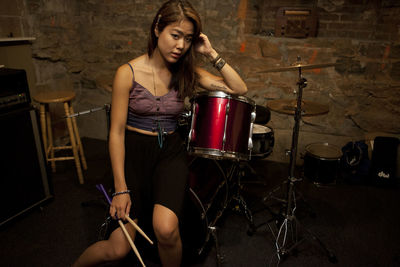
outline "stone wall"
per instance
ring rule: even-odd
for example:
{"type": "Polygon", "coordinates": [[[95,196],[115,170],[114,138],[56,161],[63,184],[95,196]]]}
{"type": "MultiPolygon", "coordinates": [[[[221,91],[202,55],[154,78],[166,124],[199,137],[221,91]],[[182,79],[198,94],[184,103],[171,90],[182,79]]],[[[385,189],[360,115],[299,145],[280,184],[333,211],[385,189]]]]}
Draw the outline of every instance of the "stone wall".
{"type": "MultiPolygon", "coordinates": [[[[201,0],[192,2],[202,16],[205,32],[215,47],[242,76],[249,88],[247,96],[255,100],[257,104],[266,106],[268,102],[277,99],[294,99],[298,75],[297,71],[266,72],[273,68],[289,66],[300,56],[305,64],[328,63],[339,63],[333,67],[304,70],[302,74],[309,81],[302,99],[328,105],[329,114],[302,118],[299,147],[302,154],[306,145],[315,142],[329,142],[340,147],[350,140],[364,139],[366,135],[376,132],[398,136],[400,132],[400,43],[400,4],[394,0],[375,1],[361,0],[322,0],[317,1],[289,0],[226,0],[220,1],[201,0]],[[276,12],[281,7],[293,7],[312,8],[317,11],[319,24],[316,37],[302,38],[275,37],[276,12]]],[[[56,90],[63,88],[72,88],[79,94],[74,104],[75,112],[102,106],[110,101],[110,93],[114,72],[119,65],[145,52],[148,32],[153,15],[163,1],[133,0],[122,1],[100,0],[19,0],[14,2],[15,7],[6,9],[14,14],[12,23],[3,23],[7,29],[2,28],[0,32],[3,38],[11,33],[36,37],[32,47],[37,76],[37,88],[46,87],[56,90]],[[18,30],[12,30],[16,22],[18,30]]],[[[284,151],[290,147],[293,123],[293,116],[272,112],[271,120],[268,124],[275,132],[274,152],[268,159],[279,161],[287,161],[284,151]]],[[[97,138],[106,138],[107,127],[105,113],[98,112],[79,117],[80,135],[97,138]]],[[[0,13],[0,21],[8,21],[7,10],[0,13]]],[[[0,0],[1,6],[5,5],[8,1],[0,0]]]]}

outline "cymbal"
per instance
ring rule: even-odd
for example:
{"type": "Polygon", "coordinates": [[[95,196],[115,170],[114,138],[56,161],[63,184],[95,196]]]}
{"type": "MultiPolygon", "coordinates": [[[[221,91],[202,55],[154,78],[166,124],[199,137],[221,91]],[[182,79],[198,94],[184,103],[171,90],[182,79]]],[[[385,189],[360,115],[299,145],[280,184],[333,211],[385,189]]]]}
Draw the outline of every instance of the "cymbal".
{"type": "Polygon", "coordinates": [[[290,66],[284,67],[280,67],[256,72],[258,73],[271,72],[275,72],[292,71],[302,69],[315,69],[329,67],[339,65],[338,63],[331,63],[311,64],[307,64],[299,62],[296,62],[290,66]]]}
{"type": "MultiPolygon", "coordinates": [[[[267,103],[268,108],[279,113],[287,114],[289,115],[293,115],[295,114],[295,110],[297,106],[297,100],[293,99],[279,99],[275,100],[272,100],[268,102],[267,103]]],[[[303,99],[301,106],[302,112],[302,116],[313,116],[325,114],[329,112],[329,107],[326,105],[320,104],[315,102],[304,100],[303,99]]]]}

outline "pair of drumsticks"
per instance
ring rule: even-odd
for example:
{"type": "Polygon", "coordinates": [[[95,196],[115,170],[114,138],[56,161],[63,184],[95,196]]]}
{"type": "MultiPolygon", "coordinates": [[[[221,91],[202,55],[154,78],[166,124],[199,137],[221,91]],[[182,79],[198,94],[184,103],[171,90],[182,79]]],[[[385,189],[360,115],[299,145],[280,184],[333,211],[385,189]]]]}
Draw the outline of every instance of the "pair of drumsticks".
{"type": "MultiPolygon", "coordinates": [[[[141,263],[143,267],[145,267],[145,265],[136,247],[125,226],[121,220],[122,219],[118,219],[118,222],[121,228],[131,247],[137,257],[141,263]]],[[[153,242],[142,230],[126,213],[125,215],[125,219],[143,236],[149,243],[153,245],[153,242]]],[[[102,184],[98,184],[100,185],[96,185],[96,188],[102,192],[106,198],[108,203],[111,205],[111,200],[109,196],[105,190],[102,184]]]]}

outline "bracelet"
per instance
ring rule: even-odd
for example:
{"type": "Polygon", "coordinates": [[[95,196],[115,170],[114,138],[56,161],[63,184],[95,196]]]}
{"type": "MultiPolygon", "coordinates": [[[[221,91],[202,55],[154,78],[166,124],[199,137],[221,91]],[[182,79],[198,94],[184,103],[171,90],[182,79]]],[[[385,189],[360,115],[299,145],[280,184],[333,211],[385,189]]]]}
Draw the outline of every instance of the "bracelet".
{"type": "Polygon", "coordinates": [[[217,55],[211,62],[212,65],[215,66],[216,62],[222,57],[218,54],[217,55]]]}
{"type": "Polygon", "coordinates": [[[214,67],[219,71],[223,68],[226,63],[226,61],[224,59],[220,58],[219,61],[214,64],[214,67]]]}
{"type": "Polygon", "coordinates": [[[132,191],[128,190],[125,190],[127,191],[122,191],[113,193],[112,196],[112,197],[123,194],[128,194],[132,191]]]}

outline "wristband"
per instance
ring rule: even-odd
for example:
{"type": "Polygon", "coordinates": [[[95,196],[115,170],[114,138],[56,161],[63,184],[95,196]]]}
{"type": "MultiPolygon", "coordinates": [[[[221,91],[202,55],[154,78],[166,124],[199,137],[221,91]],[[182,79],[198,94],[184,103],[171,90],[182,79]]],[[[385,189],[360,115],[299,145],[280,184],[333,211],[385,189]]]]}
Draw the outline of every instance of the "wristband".
{"type": "Polygon", "coordinates": [[[226,63],[226,61],[224,59],[220,58],[219,61],[214,64],[214,67],[219,71],[223,68],[226,63]]]}
{"type": "Polygon", "coordinates": [[[218,54],[217,55],[211,62],[211,64],[215,67],[216,62],[222,57],[218,54]]]}
{"type": "Polygon", "coordinates": [[[132,191],[128,190],[125,190],[127,191],[122,191],[113,193],[112,196],[112,197],[123,194],[128,194],[132,191]]]}

